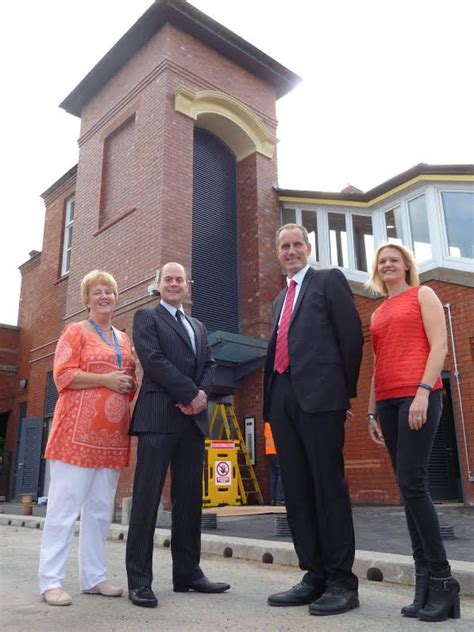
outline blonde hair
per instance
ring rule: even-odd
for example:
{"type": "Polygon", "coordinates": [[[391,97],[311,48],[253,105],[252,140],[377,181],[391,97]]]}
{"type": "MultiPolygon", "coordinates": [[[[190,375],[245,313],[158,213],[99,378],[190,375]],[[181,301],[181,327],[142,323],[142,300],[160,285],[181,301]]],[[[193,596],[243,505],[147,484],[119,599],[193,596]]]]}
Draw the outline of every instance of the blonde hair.
{"type": "Polygon", "coordinates": [[[88,308],[88,297],[90,289],[93,285],[102,284],[111,288],[114,293],[116,301],[118,297],[118,287],[115,278],[108,272],[100,270],[92,270],[82,278],[80,289],[82,302],[84,307],[88,308]]]}
{"type": "Polygon", "coordinates": [[[308,232],[306,228],[302,225],[294,223],[288,223],[281,226],[277,229],[275,239],[277,249],[279,246],[280,236],[283,231],[286,230],[298,229],[301,231],[305,244],[310,245],[308,232]]]}
{"type": "Polygon", "coordinates": [[[407,268],[405,278],[407,284],[412,287],[417,287],[420,283],[418,274],[416,261],[413,252],[401,244],[387,242],[380,245],[377,249],[373,257],[371,275],[365,286],[380,294],[387,296],[388,294],[387,288],[385,283],[381,278],[378,271],[378,262],[381,251],[387,248],[392,248],[398,250],[402,257],[404,263],[407,268]]]}

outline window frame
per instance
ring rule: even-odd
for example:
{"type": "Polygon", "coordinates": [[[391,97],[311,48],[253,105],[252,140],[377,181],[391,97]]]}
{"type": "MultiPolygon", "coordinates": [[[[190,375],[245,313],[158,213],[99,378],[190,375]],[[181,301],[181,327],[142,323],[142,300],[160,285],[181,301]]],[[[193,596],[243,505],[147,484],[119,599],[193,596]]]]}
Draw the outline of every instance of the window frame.
{"type": "Polygon", "coordinates": [[[414,199],[424,196],[428,223],[428,231],[431,247],[431,258],[418,263],[418,271],[422,273],[440,267],[463,271],[472,271],[473,260],[465,257],[456,257],[449,254],[447,226],[442,197],[442,193],[474,193],[474,186],[469,182],[436,181],[419,183],[401,194],[395,194],[369,207],[346,204],[324,203],[320,201],[314,203],[284,202],[280,203],[280,209],[291,209],[295,211],[296,222],[301,223],[301,210],[316,212],[319,261],[309,263],[315,268],[339,267],[350,280],[365,283],[371,272],[357,270],[354,241],[352,215],[363,215],[371,217],[375,250],[381,244],[388,241],[385,220],[385,213],[400,206],[402,228],[404,237],[403,244],[413,251],[413,236],[411,227],[409,205],[414,199]],[[332,265],[330,257],[329,226],[328,213],[345,214],[348,245],[348,268],[332,265]]]}
{"type": "Polygon", "coordinates": [[[63,215],[62,252],[60,272],[60,276],[66,276],[70,271],[70,265],[72,249],[72,237],[74,221],[75,203],[75,194],[73,194],[65,200],[64,213],[63,215]],[[69,255],[69,265],[67,265],[68,261],[68,253],[69,255]],[[73,210],[71,219],[71,209],[73,210]]]}
{"type": "Polygon", "coordinates": [[[322,256],[321,221],[321,212],[316,205],[306,204],[297,204],[285,203],[280,206],[280,226],[283,225],[282,216],[283,209],[295,211],[295,223],[302,225],[302,211],[307,211],[315,213],[316,217],[317,236],[316,245],[316,250],[319,255],[319,260],[310,255],[308,262],[314,267],[324,267],[322,263],[322,256]]]}
{"type": "Polygon", "coordinates": [[[465,186],[455,186],[451,182],[449,186],[436,185],[435,189],[435,193],[438,211],[441,237],[442,257],[445,263],[452,264],[447,267],[454,267],[468,271],[472,271],[473,263],[474,259],[463,257],[457,257],[450,254],[449,247],[449,241],[445,211],[442,197],[442,193],[474,193],[474,189],[465,186]]]}

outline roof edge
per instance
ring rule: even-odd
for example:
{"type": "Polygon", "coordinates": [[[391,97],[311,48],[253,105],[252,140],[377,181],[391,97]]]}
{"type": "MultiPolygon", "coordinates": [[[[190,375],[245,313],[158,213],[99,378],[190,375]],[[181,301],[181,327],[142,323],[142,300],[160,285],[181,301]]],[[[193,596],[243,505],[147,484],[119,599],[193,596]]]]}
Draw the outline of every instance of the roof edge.
{"type": "Polygon", "coordinates": [[[419,163],[413,167],[380,184],[364,193],[347,193],[337,192],[284,189],[278,187],[275,189],[280,197],[288,197],[317,198],[321,199],[359,202],[363,202],[367,203],[374,199],[419,176],[428,175],[446,175],[470,176],[474,174],[474,164],[431,165],[424,163],[419,163]]]}
{"type": "Polygon", "coordinates": [[[58,188],[65,183],[69,179],[77,175],[78,164],[77,163],[45,190],[40,196],[43,199],[45,199],[51,195],[54,191],[54,190],[58,188]]]}
{"type": "Polygon", "coordinates": [[[83,108],[118,71],[168,22],[195,37],[274,86],[278,98],[290,91],[301,79],[300,77],[272,58],[195,7],[184,0],[156,0],[135,23],[113,46],[99,61],[61,103],[59,107],[76,116],[80,116],[83,108]]]}

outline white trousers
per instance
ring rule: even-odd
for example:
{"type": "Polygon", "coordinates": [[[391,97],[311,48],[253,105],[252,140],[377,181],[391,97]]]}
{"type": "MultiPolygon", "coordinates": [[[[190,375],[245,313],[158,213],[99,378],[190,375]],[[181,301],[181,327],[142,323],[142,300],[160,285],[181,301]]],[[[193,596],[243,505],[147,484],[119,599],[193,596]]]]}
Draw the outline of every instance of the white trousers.
{"type": "Polygon", "coordinates": [[[87,468],[76,466],[53,459],[50,463],[51,479],[48,496],[47,512],[41,544],[38,580],[41,594],[50,589],[62,586],[65,578],[66,563],[72,542],[76,519],[81,515],[79,539],[79,581],[81,590],[88,590],[107,578],[105,555],[105,543],[111,521],[119,470],[107,468],[87,468]]]}

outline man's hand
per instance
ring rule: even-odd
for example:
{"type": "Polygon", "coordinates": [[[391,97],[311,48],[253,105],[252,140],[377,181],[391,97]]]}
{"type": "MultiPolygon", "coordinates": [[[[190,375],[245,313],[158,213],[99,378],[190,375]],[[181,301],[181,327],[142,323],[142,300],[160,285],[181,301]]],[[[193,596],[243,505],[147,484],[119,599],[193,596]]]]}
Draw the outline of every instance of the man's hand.
{"type": "Polygon", "coordinates": [[[197,414],[203,411],[207,406],[207,395],[203,390],[199,390],[197,396],[191,401],[190,405],[193,409],[193,414],[197,414]]]}
{"type": "Polygon", "coordinates": [[[206,394],[203,390],[199,390],[197,396],[187,405],[178,402],[176,405],[184,415],[191,415],[198,414],[204,410],[207,406],[207,398],[206,394]]]}
{"type": "Polygon", "coordinates": [[[176,402],[176,407],[178,407],[181,412],[186,415],[193,415],[193,409],[191,405],[185,405],[178,402],[177,404],[176,402]]]}
{"type": "Polygon", "coordinates": [[[349,409],[346,410],[345,421],[348,422],[353,421],[355,418],[355,414],[349,409]]]}

